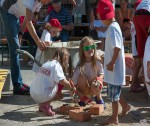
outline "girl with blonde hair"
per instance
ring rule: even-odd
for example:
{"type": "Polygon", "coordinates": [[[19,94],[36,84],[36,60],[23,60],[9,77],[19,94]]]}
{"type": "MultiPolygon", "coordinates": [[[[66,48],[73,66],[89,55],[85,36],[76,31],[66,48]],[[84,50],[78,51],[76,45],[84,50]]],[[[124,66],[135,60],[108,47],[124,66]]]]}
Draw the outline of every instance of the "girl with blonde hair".
{"type": "Polygon", "coordinates": [[[75,84],[77,89],[76,93],[79,98],[80,99],[78,103],[80,106],[84,106],[89,103],[91,102],[91,98],[94,96],[95,96],[95,100],[97,104],[104,104],[104,102],[101,96],[101,93],[103,85],[103,67],[99,57],[97,56],[96,47],[96,46],[92,38],[88,37],[84,37],[81,41],[79,51],[79,57],[80,59],[78,64],[74,72],[72,80],[73,80],[74,84],[74,86],[75,84]]]}

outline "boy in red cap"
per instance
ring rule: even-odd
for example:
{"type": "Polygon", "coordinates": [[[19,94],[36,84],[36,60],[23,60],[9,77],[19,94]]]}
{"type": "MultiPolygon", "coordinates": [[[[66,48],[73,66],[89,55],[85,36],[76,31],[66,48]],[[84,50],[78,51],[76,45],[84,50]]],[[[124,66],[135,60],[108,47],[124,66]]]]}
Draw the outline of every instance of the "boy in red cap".
{"type": "Polygon", "coordinates": [[[124,84],[125,86],[125,59],[124,50],[122,33],[119,25],[115,20],[115,14],[113,6],[110,0],[101,0],[98,4],[98,11],[101,19],[105,26],[106,25],[108,27],[106,35],[105,47],[104,64],[104,82],[108,84],[108,96],[110,97],[112,104],[112,116],[106,120],[103,124],[111,124],[109,123],[117,124],[119,123],[118,118],[119,103],[121,104],[122,108],[122,116],[126,115],[127,113],[130,109],[130,105],[126,103],[126,102],[122,95],[121,94],[121,88],[124,84]]]}
{"type": "MultiPolygon", "coordinates": [[[[45,28],[42,34],[41,39],[42,40],[46,42],[44,43],[48,46],[50,46],[50,43],[52,43],[52,37],[57,36],[59,36],[60,32],[62,29],[62,27],[60,23],[57,19],[51,19],[45,26],[45,28]]],[[[44,57],[42,52],[38,47],[35,58],[38,60],[43,64],[44,62],[44,57]]],[[[35,62],[33,66],[33,71],[36,72],[38,71],[39,67],[35,62]]]]}

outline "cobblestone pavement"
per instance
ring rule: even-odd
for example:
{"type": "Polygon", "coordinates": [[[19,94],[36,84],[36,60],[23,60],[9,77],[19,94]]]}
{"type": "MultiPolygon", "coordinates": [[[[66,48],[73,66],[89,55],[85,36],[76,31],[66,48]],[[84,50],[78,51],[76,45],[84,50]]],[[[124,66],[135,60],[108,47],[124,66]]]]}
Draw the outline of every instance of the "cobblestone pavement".
{"type": "MultiPolygon", "coordinates": [[[[37,105],[35,103],[31,98],[30,96],[26,96],[12,95],[12,91],[4,92],[3,91],[2,98],[0,101],[0,126],[101,126],[101,122],[105,120],[106,118],[110,116],[112,110],[111,109],[111,104],[106,94],[106,87],[105,87],[102,94],[103,94],[104,101],[105,99],[107,109],[103,112],[101,116],[92,116],[92,120],[91,120],[87,122],[79,122],[70,120],[68,116],[64,115],[57,114],[53,117],[49,117],[37,111],[38,109],[37,105]]],[[[150,126],[150,103],[148,103],[147,98],[147,92],[145,91],[141,93],[133,93],[129,91],[129,87],[124,87],[123,89],[123,93],[128,103],[131,104],[131,111],[124,117],[120,117],[119,115],[120,126],[150,126]]],[[[25,83],[30,84],[35,74],[32,72],[30,67],[27,67],[27,63],[26,62],[22,62],[21,69],[23,79],[25,83]]],[[[68,93],[65,89],[64,92],[64,98],[60,101],[55,101],[51,104],[54,106],[55,111],[57,111],[60,106],[65,103],[70,103],[71,99],[68,94],[68,93]]],[[[5,66],[1,67],[7,69],[9,68],[9,63],[5,61],[5,66]]],[[[121,106],[119,111],[120,113],[121,111],[121,106]]],[[[0,65],[1,66],[1,62],[0,65]]]]}

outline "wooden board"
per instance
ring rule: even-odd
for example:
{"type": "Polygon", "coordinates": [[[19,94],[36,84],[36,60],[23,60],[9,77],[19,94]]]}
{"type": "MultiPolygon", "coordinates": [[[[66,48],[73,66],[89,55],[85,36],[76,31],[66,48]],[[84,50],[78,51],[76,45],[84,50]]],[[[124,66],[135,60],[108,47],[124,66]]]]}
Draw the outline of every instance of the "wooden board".
{"type": "Polygon", "coordinates": [[[1,98],[1,93],[3,89],[5,83],[8,73],[9,70],[1,69],[0,70],[0,100],[1,98]]]}

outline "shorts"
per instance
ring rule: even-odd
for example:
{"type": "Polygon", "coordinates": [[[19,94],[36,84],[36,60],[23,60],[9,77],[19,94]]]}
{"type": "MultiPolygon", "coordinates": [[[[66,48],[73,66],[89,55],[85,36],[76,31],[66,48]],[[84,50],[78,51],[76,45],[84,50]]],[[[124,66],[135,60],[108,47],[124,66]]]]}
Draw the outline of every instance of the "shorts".
{"type": "Polygon", "coordinates": [[[137,38],[137,46],[138,56],[139,58],[143,58],[144,54],[145,46],[146,41],[148,37],[148,29],[150,25],[150,12],[148,12],[145,10],[144,12],[140,13],[139,12],[135,12],[136,14],[133,19],[134,24],[135,26],[137,38]]]}
{"type": "Polygon", "coordinates": [[[111,101],[112,102],[116,102],[120,100],[121,90],[121,86],[111,85],[113,84],[108,84],[107,89],[108,96],[110,97],[111,101]]]}

